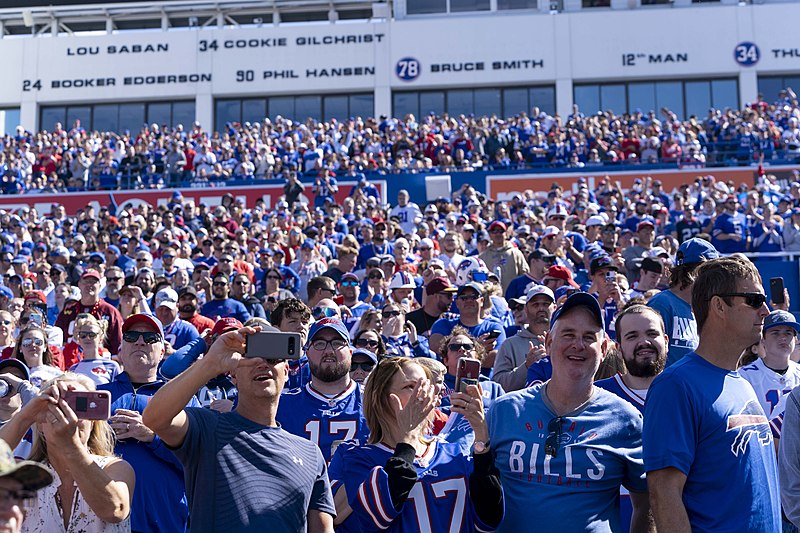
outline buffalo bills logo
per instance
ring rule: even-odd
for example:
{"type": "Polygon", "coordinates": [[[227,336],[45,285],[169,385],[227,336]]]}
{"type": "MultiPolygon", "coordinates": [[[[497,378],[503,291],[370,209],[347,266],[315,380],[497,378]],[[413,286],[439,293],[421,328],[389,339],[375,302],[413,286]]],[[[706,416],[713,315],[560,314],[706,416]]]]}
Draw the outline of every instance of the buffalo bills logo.
{"type": "Polygon", "coordinates": [[[736,435],[731,446],[732,453],[737,457],[746,450],[751,437],[755,437],[762,446],[767,446],[771,444],[772,440],[771,432],[768,421],[763,411],[758,403],[754,400],[749,400],[739,414],[729,416],[727,420],[727,427],[726,431],[735,431],[736,435]]]}

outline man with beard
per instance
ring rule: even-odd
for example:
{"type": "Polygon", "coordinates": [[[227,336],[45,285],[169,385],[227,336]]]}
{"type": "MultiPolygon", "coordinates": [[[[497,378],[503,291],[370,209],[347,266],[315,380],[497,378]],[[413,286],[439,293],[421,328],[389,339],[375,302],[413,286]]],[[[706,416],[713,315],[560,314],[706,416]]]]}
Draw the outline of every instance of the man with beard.
{"type": "Polygon", "coordinates": [[[319,446],[326,461],[329,462],[339,442],[356,439],[365,443],[369,433],[362,410],[362,387],[350,378],[352,351],[348,330],[339,318],[323,318],[312,325],[305,348],[311,375],[309,382],[299,388],[287,391],[282,395],[276,417],[283,429],[295,435],[307,438],[319,446]]]}
{"type": "Polygon", "coordinates": [[[382,220],[378,220],[374,224],[373,232],[371,242],[365,242],[359,250],[356,267],[359,268],[364,268],[368,259],[381,255],[392,255],[393,251],[393,246],[386,240],[387,236],[387,226],[386,222],[382,220]]]}
{"type": "Polygon", "coordinates": [[[267,319],[266,313],[264,308],[257,298],[252,293],[252,284],[249,277],[246,273],[235,273],[232,278],[232,289],[231,294],[232,298],[242,303],[245,307],[252,317],[267,319]]]}
{"type": "Polygon", "coordinates": [[[494,367],[494,373],[492,379],[501,385],[505,391],[509,392],[525,388],[528,368],[544,356],[544,338],[549,330],[551,314],[556,310],[554,293],[547,287],[540,285],[533,285],[526,295],[524,305],[527,327],[521,330],[515,335],[507,339],[499,348],[494,367]]]}
{"type": "Polygon", "coordinates": [[[205,304],[201,309],[201,314],[213,320],[226,317],[234,317],[242,323],[247,322],[251,317],[244,304],[229,297],[230,285],[230,279],[226,274],[219,272],[212,278],[212,293],[213,299],[205,304]]]}
{"type": "Polygon", "coordinates": [[[609,378],[597,381],[595,385],[611,392],[628,401],[641,412],[643,413],[647,391],[656,376],[662,372],[666,364],[668,337],[664,330],[663,320],[657,311],[643,304],[634,304],[624,309],[616,318],[617,346],[626,368],[627,374],[619,373],[609,378]]]}
{"type": "Polygon", "coordinates": [[[178,308],[179,298],[177,292],[168,286],[158,291],[154,297],[155,307],[155,314],[163,326],[164,334],[164,340],[170,344],[174,348],[179,348],[198,338],[199,334],[196,328],[191,324],[178,317],[178,308]]]}
{"type": "Polygon", "coordinates": [[[214,327],[215,321],[198,313],[198,298],[196,289],[192,285],[181,288],[178,292],[178,305],[179,317],[183,320],[193,325],[201,335],[205,331],[214,327]]]}
{"type": "Polygon", "coordinates": [[[448,278],[440,276],[434,278],[426,284],[425,290],[426,294],[425,303],[421,308],[411,312],[406,315],[406,320],[414,325],[418,334],[427,337],[433,324],[446,312],[450,309],[453,301],[453,296],[457,289],[451,286],[448,278]]]}

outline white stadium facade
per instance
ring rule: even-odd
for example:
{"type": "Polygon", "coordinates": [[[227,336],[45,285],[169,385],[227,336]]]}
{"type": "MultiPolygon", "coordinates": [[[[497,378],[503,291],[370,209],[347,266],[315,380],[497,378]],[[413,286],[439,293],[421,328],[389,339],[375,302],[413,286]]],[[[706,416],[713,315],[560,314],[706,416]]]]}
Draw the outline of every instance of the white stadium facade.
{"type": "Polygon", "coordinates": [[[783,2],[747,3],[727,0],[697,3],[684,0],[398,0],[390,3],[334,0],[112,3],[66,2],[41,7],[34,1],[0,9],[0,51],[4,77],[0,89],[0,128],[10,133],[18,123],[29,130],[51,129],[57,121],[68,125],[79,119],[86,128],[110,131],[138,130],[144,122],[188,126],[194,120],[218,130],[228,122],[260,121],[264,116],[321,119],[436,112],[511,115],[537,107],[546,112],[570,113],[575,103],[585,112],[610,109],[616,112],[670,108],[682,118],[705,115],[709,107],[741,107],[761,94],[770,102],[784,86],[800,87],[800,4],[783,2]]]}

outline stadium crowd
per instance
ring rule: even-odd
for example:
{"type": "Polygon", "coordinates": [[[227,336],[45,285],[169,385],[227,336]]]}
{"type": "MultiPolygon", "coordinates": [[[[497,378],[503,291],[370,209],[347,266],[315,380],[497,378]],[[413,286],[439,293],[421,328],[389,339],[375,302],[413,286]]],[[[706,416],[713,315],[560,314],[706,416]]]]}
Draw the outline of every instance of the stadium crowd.
{"type": "Polygon", "coordinates": [[[669,143],[671,136],[736,135],[751,122],[759,132],[768,119],[785,132],[798,129],[794,94],[783,106],[762,105],[686,123],[643,117],[575,116],[531,121],[523,115],[501,125],[494,119],[429,117],[417,125],[413,120],[293,126],[288,120],[233,128],[210,138],[196,126],[192,131],[147,129],[137,140],[73,130],[7,139],[5,165],[28,174],[6,174],[6,185],[90,179],[98,165],[113,169],[120,149],[129,162],[146,152],[158,152],[168,173],[196,172],[199,178],[249,162],[245,175],[282,175],[284,166],[320,175],[312,190],[313,205],[298,201],[303,185],[289,173],[283,198],[274,209],[224,196],[220,205],[196,204],[175,191],[165,205],[88,206],[72,217],[57,203],[47,214],[28,208],[0,215],[0,437],[13,451],[0,447],[0,520],[13,531],[163,531],[343,531],[622,531],[781,531],[800,523],[800,402],[797,331],[787,292],[768,303],[757,268],[741,252],[800,251],[800,182],[783,191],[775,177],[764,173],[756,186],[723,182],[707,174],[673,192],[648,177],[627,191],[609,177],[592,190],[582,178],[573,192],[555,184],[543,196],[528,190],[507,202],[493,201],[469,186],[421,207],[402,190],[392,205],[382,205],[366,176],[340,206],[335,202],[336,180],[327,171],[408,168],[415,152],[443,161],[437,146],[448,146],[455,165],[507,149],[491,142],[499,134],[530,139],[582,135],[589,153],[610,133],[623,139],[605,144],[603,159],[630,135],[669,143]],[[110,419],[86,420],[65,397],[96,390],[110,393],[110,419]],[[266,331],[274,344],[246,357],[248,338],[266,331]],[[291,333],[299,335],[297,355],[268,353],[291,333]],[[83,171],[60,178],[66,160],[75,160],[83,171]],[[201,146],[188,167],[185,152],[201,146]]]}
{"type": "Polygon", "coordinates": [[[154,188],[184,183],[225,185],[228,181],[287,179],[291,176],[316,176],[322,172],[338,175],[454,172],[490,169],[617,166],[641,164],[690,167],[745,165],[770,161],[794,162],[800,157],[800,107],[795,93],[789,88],[781,91],[776,102],[768,103],[761,97],[741,110],[711,108],[706,116],[693,116],[683,120],[667,108],[618,114],[608,110],[586,115],[576,105],[568,116],[551,116],[537,108],[504,120],[494,116],[488,117],[436,115],[375,118],[300,122],[280,117],[253,123],[225,124],[221,132],[208,132],[197,122],[186,129],[181,125],[174,128],[153,124],[131,133],[87,131],[78,120],[67,127],[57,122],[34,134],[18,127],[15,135],[3,138],[0,164],[4,194],[145,187],[154,188]]]}

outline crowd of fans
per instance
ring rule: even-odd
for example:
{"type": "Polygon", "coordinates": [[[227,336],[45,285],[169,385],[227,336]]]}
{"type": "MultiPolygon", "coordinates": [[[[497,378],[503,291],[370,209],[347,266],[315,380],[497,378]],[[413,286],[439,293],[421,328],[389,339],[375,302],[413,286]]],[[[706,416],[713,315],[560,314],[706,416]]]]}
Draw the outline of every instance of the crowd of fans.
{"type": "Polygon", "coordinates": [[[508,118],[436,115],[375,118],[301,122],[279,117],[254,123],[226,123],[218,133],[204,130],[198,122],[186,130],[181,124],[174,128],[153,124],[131,134],[86,131],[79,121],[68,127],[56,123],[35,134],[18,127],[15,136],[5,136],[0,154],[3,193],[126,188],[152,188],[191,183],[197,185],[318,175],[322,172],[338,175],[425,173],[526,168],[584,167],[647,164],[692,167],[745,165],[776,161],[791,163],[800,158],[800,110],[795,92],[786,88],[772,104],[761,99],[742,109],[710,109],[707,115],[681,119],[669,109],[618,114],[608,110],[586,115],[575,106],[569,116],[551,116],[537,109],[508,118]]]}
{"type": "MultiPolygon", "coordinates": [[[[531,154],[531,139],[583,135],[589,154],[609,136],[622,138],[616,159],[647,159],[625,137],[714,139],[772,121],[783,133],[797,131],[794,94],[782,106],[761,105],[683,123],[646,117],[580,116],[508,120],[435,117],[321,125],[282,121],[231,128],[210,138],[198,127],[166,133],[152,127],[135,139],[85,133],[80,128],[6,140],[6,185],[72,183],[90,180],[145,153],[157,153],[168,175],[194,172],[199,179],[249,163],[243,175],[282,176],[286,168],[314,174],[326,170],[312,187],[312,205],[297,201],[305,186],[291,175],[274,210],[224,195],[220,205],[197,204],[175,192],[164,205],[87,206],[72,217],[57,203],[45,214],[29,207],[0,215],[0,434],[36,479],[0,460],[0,503],[24,505],[26,531],[119,531],[254,531],[270,525],[280,530],[521,531],[533,515],[548,529],[618,531],[623,523],[643,532],[652,526],[647,490],[653,494],[655,522],[666,532],[691,523],[713,530],[775,531],[781,524],[773,433],[789,451],[800,447],[789,392],[800,383],[795,339],[800,326],[789,312],[789,294],[773,295],[771,314],[755,266],[737,252],[800,251],[800,181],[783,188],[774,175],[763,174],[755,185],[729,183],[707,174],[668,193],[657,179],[637,180],[629,191],[608,177],[592,190],[583,178],[572,191],[555,184],[543,194],[527,191],[507,202],[491,200],[468,185],[445,198],[419,206],[402,190],[393,205],[382,205],[367,178],[340,205],[335,202],[336,180],[327,171],[389,170],[482,161],[487,153],[531,154]],[[299,334],[300,358],[244,358],[248,337],[260,331],[299,334]],[[97,390],[110,393],[109,420],[82,420],[64,396],[97,390]],[[717,379],[723,403],[675,406],[712,390],[717,379]],[[707,423],[714,429],[701,447],[686,433],[707,423]],[[688,392],[669,389],[678,379],[705,380],[688,392]],[[708,422],[680,417],[708,411],[721,419],[708,422]],[[675,511],[683,489],[703,496],[688,499],[675,511]],[[675,498],[675,472],[684,477],[675,498]],[[618,510],[621,486],[630,492],[618,510]],[[661,399],[652,407],[648,387],[661,399]],[[473,379],[462,388],[456,376],[473,379]]],[[[789,487],[783,502],[787,530],[800,520],[800,499],[789,487]]],[[[788,484],[798,457],[782,457],[788,484]]],[[[8,514],[20,525],[20,507],[8,514]]],[[[601,157],[616,151],[611,141],[601,157]]]]}

